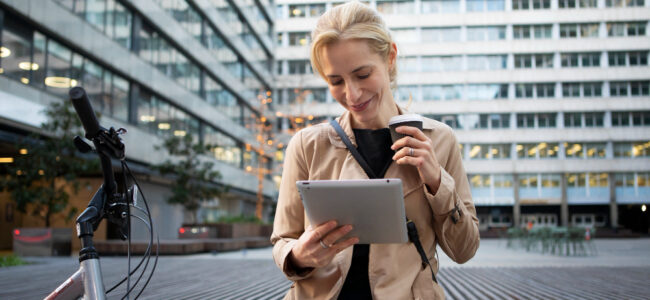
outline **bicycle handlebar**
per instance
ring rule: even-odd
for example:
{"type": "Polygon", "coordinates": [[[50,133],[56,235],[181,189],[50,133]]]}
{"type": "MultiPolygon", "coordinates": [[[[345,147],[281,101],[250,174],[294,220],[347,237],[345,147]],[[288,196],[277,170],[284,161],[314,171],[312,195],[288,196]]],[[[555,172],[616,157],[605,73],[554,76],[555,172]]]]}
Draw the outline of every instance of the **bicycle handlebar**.
{"type": "Polygon", "coordinates": [[[84,89],[80,87],[73,87],[69,92],[69,96],[86,132],[85,137],[90,140],[91,140],[97,136],[101,130],[101,128],[93,110],[89,100],[84,89]]]}

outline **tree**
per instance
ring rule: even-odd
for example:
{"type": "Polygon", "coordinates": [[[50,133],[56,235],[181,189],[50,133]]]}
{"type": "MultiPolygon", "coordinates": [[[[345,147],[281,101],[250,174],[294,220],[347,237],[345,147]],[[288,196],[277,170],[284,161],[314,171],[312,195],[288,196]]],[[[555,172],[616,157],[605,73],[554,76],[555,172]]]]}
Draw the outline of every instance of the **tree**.
{"type": "Polygon", "coordinates": [[[165,148],[169,155],[176,157],[173,161],[169,159],[153,168],[157,170],[163,175],[172,175],[175,179],[171,186],[172,196],[166,200],[171,204],[180,204],[191,213],[191,223],[195,223],[197,210],[200,208],[202,202],[209,201],[225,192],[224,188],[220,187],[215,182],[221,177],[220,172],[213,170],[215,163],[201,160],[201,156],[209,152],[212,146],[194,143],[191,135],[186,135],[182,137],[173,136],[165,140],[162,147],[155,147],[158,149],[165,148]]]}
{"type": "Polygon", "coordinates": [[[16,209],[22,213],[29,213],[42,219],[46,227],[51,226],[51,219],[53,215],[67,211],[65,215],[66,220],[71,219],[76,213],[76,208],[69,207],[69,197],[68,188],[72,188],[75,194],[79,189],[81,183],[76,179],[82,174],[86,174],[97,171],[99,165],[96,160],[89,160],[79,156],[73,142],[73,138],[77,135],[82,136],[81,123],[71,106],[60,102],[55,102],[48,106],[45,111],[47,121],[40,126],[48,137],[32,134],[21,140],[17,145],[19,150],[12,163],[3,166],[5,176],[0,177],[0,190],[9,192],[12,199],[16,204],[16,209]]]}

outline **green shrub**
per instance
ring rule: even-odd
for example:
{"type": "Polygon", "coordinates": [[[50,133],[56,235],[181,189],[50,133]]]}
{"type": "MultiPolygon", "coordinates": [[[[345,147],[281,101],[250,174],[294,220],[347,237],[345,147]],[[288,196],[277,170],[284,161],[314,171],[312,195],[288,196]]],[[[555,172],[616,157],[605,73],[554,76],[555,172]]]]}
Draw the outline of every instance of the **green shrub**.
{"type": "Polygon", "coordinates": [[[0,267],[18,266],[27,264],[27,262],[26,262],[19,257],[14,255],[7,255],[5,256],[0,256],[0,267]]]}
{"type": "Polygon", "coordinates": [[[220,223],[249,223],[264,224],[264,222],[263,222],[255,216],[249,216],[239,215],[237,216],[224,216],[219,218],[217,222],[220,223]]]}

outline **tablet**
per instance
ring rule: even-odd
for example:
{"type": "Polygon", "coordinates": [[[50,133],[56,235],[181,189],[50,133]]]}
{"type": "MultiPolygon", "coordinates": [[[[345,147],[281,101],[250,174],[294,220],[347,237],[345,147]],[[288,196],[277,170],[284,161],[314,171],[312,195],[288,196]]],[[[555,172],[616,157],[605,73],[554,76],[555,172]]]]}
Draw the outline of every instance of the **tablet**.
{"type": "Polygon", "coordinates": [[[300,181],[296,182],[307,215],[311,224],[317,225],[322,224],[330,220],[336,220],[339,225],[351,224],[354,229],[341,240],[357,235],[360,244],[383,243],[404,243],[408,242],[405,212],[402,190],[402,183],[400,179],[389,178],[390,179],[340,180],[320,180],[300,181]]]}

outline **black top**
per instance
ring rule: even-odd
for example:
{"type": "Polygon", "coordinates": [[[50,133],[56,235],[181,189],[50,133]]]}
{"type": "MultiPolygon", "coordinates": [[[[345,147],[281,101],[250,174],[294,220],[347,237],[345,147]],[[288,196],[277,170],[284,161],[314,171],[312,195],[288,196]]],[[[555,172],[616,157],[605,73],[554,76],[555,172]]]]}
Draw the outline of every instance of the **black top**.
{"type": "MultiPolygon", "coordinates": [[[[383,178],[392,161],[392,157],[395,153],[390,147],[392,144],[389,128],[377,129],[379,130],[357,129],[353,129],[357,144],[357,149],[373,171],[379,178],[383,178]]],[[[350,268],[341,292],[338,299],[372,299],[368,275],[369,249],[369,244],[357,244],[353,246],[353,255],[350,268]]]]}

